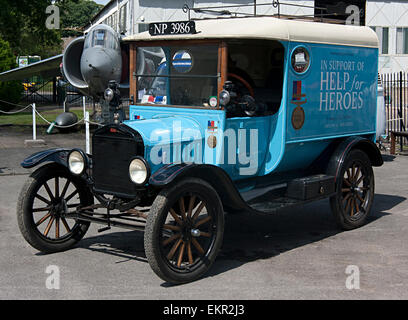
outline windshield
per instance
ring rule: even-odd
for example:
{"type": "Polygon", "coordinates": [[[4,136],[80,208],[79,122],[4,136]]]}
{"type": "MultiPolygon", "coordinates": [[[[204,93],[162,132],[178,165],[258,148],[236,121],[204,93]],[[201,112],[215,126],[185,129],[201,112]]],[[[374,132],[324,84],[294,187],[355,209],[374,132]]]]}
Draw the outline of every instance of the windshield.
{"type": "Polygon", "coordinates": [[[217,98],[218,70],[218,46],[214,45],[197,45],[195,46],[181,47],[177,46],[159,47],[148,47],[138,48],[137,62],[138,86],[138,97],[137,102],[144,104],[149,103],[165,105],[191,106],[208,107],[214,108],[218,106],[217,98]]]}
{"type": "Polygon", "coordinates": [[[86,49],[90,47],[101,46],[105,48],[107,48],[117,50],[119,46],[117,37],[113,34],[110,30],[101,28],[103,29],[96,29],[94,30],[88,35],[84,45],[84,49],[86,49]]]}

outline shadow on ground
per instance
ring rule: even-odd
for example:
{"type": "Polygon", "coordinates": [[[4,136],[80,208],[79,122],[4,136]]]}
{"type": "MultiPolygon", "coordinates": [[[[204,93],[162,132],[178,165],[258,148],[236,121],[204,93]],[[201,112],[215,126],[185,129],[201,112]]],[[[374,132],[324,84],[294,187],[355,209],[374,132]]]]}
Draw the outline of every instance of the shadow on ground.
{"type": "Polygon", "coordinates": [[[393,161],[396,157],[395,155],[383,154],[382,155],[383,161],[385,162],[389,162],[393,161]]]}
{"type": "MultiPolygon", "coordinates": [[[[223,246],[214,265],[206,276],[208,277],[217,275],[239,267],[246,263],[262,259],[268,259],[283,253],[333,236],[344,231],[340,230],[335,223],[332,217],[328,200],[324,200],[309,204],[296,209],[284,210],[272,216],[260,216],[249,213],[229,214],[225,215],[225,229],[223,246]]],[[[144,250],[143,239],[143,232],[137,231],[126,231],[124,232],[113,232],[83,239],[78,246],[92,251],[113,255],[120,258],[117,263],[132,261],[138,261],[147,262],[144,250]]],[[[380,194],[376,194],[371,214],[368,220],[368,225],[390,213],[386,212],[407,199],[399,196],[380,194]]],[[[171,286],[164,282],[164,287],[171,286]]]]}

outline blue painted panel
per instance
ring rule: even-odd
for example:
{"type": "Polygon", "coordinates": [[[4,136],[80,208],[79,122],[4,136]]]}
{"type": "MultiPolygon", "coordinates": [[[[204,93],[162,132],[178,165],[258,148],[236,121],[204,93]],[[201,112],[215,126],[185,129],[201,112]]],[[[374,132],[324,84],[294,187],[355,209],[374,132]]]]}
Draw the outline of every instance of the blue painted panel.
{"type": "Polygon", "coordinates": [[[264,117],[244,117],[230,118],[226,120],[226,125],[224,135],[225,136],[223,146],[224,154],[221,154],[218,162],[223,169],[227,171],[233,180],[241,179],[259,175],[263,175],[263,168],[265,161],[266,155],[270,156],[269,141],[266,137],[271,137],[270,131],[272,127],[276,129],[276,116],[266,116],[264,117]]]}
{"type": "Polygon", "coordinates": [[[127,125],[140,133],[145,143],[145,154],[146,160],[150,162],[152,174],[164,165],[172,163],[189,162],[212,164],[217,165],[221,152],[221,144],[225,123],[225,111],[219,110],[182,108],[159,106],[134,106],[130,106],[129,115],[130,120],[123,122],[127,125]],[[217,141],[217,148],[211,148],[207,142],[210,136],[214,136],[217,141]]]}
{"type": "Polygon", "coordinates": [[[331,140],[321,140],[303,142],[299,142],[288,144],[286,146],[285,153],[281,161],[277,167],[273,172],[282,172],[299,169],[303,169],[309,167],[318,156],[324,151],[326,147],[330,144],[331,140]]]}
{"type": "Polygon", "coordinates": [[[311,64],[307,72],[300,75],[295,73],[292,67],[288,68],[287,109],[287,141],[289,142],[319,138],[325,138],[346,135],[362,134],[375,132],[376,124],[376,108],[378,49],[329,45],[290,43],[291,50],[302,45],[310,52],[311,64]],[[294,109],[299,106],[304,109],[305,121],[303,127],[297,130],[292,126],[292,116],[294,109]],[[301,93],[302,99],[296,99],[295,95],[301,93]]]}

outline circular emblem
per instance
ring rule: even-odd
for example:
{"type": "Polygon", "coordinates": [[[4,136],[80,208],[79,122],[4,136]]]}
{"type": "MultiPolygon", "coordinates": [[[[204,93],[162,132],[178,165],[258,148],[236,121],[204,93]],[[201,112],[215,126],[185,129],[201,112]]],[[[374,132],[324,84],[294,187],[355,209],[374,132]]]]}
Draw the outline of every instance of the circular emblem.
{"type": "Polygon", "coordinates": [[[212,97],[209,99],[209,103],[211,107],[216,107],[218,102],[217,99],[217,97],[212,97]]]}
{"type": "Polygon", "coordinates": [[[175,70],[180,73],[186,73],[190,72],[193,67],[193,60],[192,56],[188,51],[184,50],[180,50],[175,53],[173,57],[172,64],[175,70]]]}
{"type": "Polygon", "coordinates": [[[298,130],[302,128],[305,120],[305,115],[304,111],[302,107],[296,107],[293,112],[292,115],[292,125],[295,130],[298,130]]]}
{"type": "Polygon", "coordinates": [[[292,52],[291,61],[292,68],[293,68],[295,72],[300,74],[305,72],[308,70],[310,63],[310,57],[309,53],[306,48],[302,47],[298,47],[292,52]]]}
{"type": "Polygon", "coordinates": [[[217,140],[216,136],[212,135],[211,134],[208,138],[207,143],[210,149],[211,148],[215,148],[217,144],[217,140]]]}

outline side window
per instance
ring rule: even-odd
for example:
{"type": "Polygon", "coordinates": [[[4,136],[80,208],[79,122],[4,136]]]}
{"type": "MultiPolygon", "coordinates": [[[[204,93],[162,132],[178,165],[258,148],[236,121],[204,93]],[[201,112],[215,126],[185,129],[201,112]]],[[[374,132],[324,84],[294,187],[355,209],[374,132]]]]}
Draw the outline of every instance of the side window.
{"type": "Polygon", "coordinates": [[[396,53],[399,54],[408,54],[408,27],[403,27],[405,28],[397,28],[396,41],[396,53]]]}
{"type": "MultiPolygon", "coordinates": [[[[251,41],[242,41],[232,42],[228,44],[228,80],[232,82],[239,95],[251,95],[255,100],[257,108],[255,115],[261,116],[276,113],[279,109],[281,103],[283,86],[284,52],[284,47],[277,41],[251,41]]],[[[231,112],[229,117],[241,116],[239,109],[237,113],[231,112]]]]}
{"type": "Polygon", "coordinates": [[[387,27],[372,26],[371,29],[373,29],[376,33],[378,37],[380,44],[380,54],[388,54],[389,52],[389,28],[387,27]]]}

